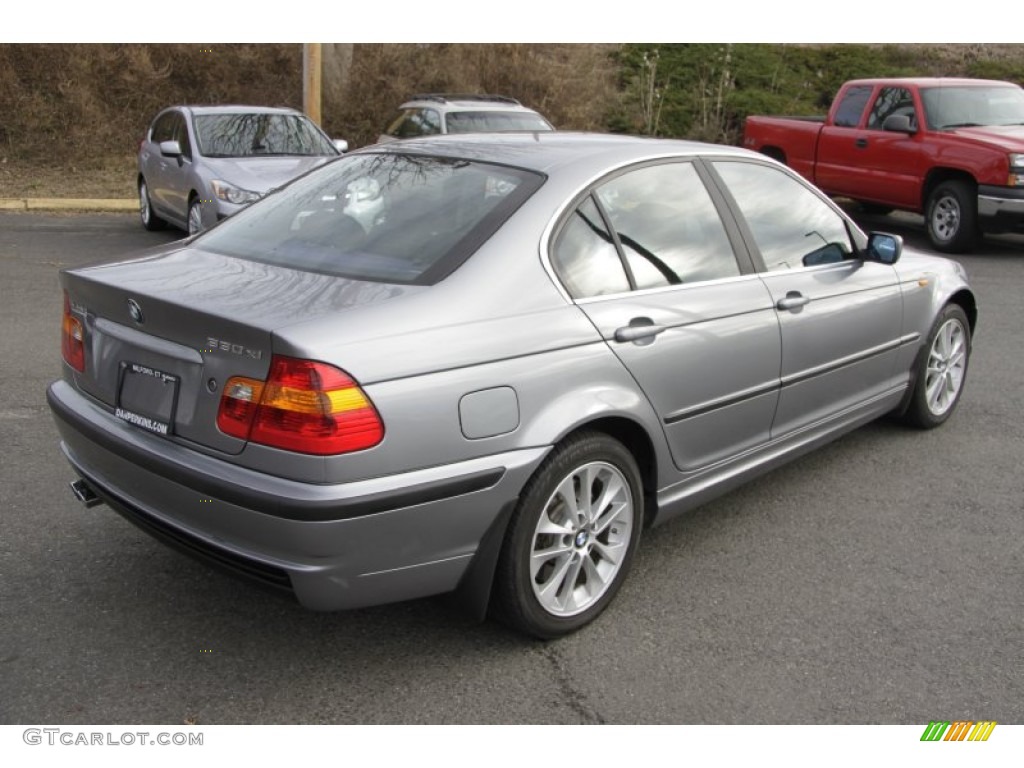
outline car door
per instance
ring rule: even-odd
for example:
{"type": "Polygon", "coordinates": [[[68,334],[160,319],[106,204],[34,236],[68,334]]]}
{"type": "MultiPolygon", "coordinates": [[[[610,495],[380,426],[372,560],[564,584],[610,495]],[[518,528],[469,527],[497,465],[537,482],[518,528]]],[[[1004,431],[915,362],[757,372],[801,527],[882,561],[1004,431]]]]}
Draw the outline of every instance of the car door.
{"type": "Polygon", "coordinates": [[[824,131],[819,142],[816,180],[829,193],[911,209],[920,206],[921,185],[926,169],[922,138],[919,134],[883,130],[884,119],[890,115],[906,115],[916,128],[918,110],[911,91],[905,87],[887,86],[876,89],[868,103],[869,107],[853,128],[829,128],[824,131]]]}
{"type": "Polygon", "coordinates": [[[630,169],[596,186],[565,218],[551,250],[552,266],[566,288],[640,386],[660,417],[676,466],[691,472],[767,442],[777,403],[780,342],[778,323],[770,294],[744,254],[739,261],[732,245],[737,233],[729,234],[694,162],[667,162],[630,169]]]}
{"type": "Polygon", "coordinates": [[[187,215],[188,198],[190,190],[189,177],[192,161],[191,142],[185,116],[178,110],[172,110],[159,117],[155,123],[151,138],[152,145],[147,154],[144,174],[147,180],[154,209],[162,216],[183,223],[187,215]],[[166,141],[178,141],[182,155],[174,156],[164,155],[160,149],[160,143],[166,141]]]}
{"type": "Polygon", "coordinates": [[[147,184],[151,204],[157,213],[166,216],[170,208],[167,193],[168,189],[165,177],[167,173],[167,159],[161,155],[160,146],[161,142],[174,140],[177,110],[167,110],[155,118],[140,152],[140,171],[147,184]]]}
{"type": "Polygon", "coordinates": [[[880,89],[868,114],[865,129],[857,141],[857,199],[876,200],[902,208],[917,209],[921,201],[921,188],[927,167],[922,134],[883,130],[883,124],[890,115],[903,115],[909,118],[911,128],[916,130],[918,126],[918,110],[911,90],[902,87],[888,86],[880,89]]]}
{"type": "Polygon", "coordinates": [[[782,344],[779,376],[782,387],[771,435],[775,438],[835,416],[898,388],[896,362],[901,341],[902,295],[897,273],[892,266],[859,258],[852,231],[833,204],[785,169],[754,160],[719,160],[711,164],[735,202],[764,284],[778,313],[782,344]]]}
{"type": "Polygon", "coordinates": [[[856,190],[862,187],[861,170],[858,166],[859,143],[863,138],[862,121],[875,86],[866,84],[848,86],[839,97],[839,101],[834,110],[832,123],[823,127],[819,135],[816,151],[814,177],[816,184],[829,193],[856,197],[856,190]]]}

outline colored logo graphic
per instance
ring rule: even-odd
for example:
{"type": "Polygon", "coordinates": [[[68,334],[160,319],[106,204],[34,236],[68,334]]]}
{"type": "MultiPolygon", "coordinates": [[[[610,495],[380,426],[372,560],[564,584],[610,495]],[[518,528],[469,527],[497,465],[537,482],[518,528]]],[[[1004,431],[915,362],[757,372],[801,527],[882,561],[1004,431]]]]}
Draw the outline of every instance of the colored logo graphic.
{"type": "Polygon", "coordinates": [[[920,740],[925,741],[987,741],[997,724],[995,721],[930,721],[920,740]]]}

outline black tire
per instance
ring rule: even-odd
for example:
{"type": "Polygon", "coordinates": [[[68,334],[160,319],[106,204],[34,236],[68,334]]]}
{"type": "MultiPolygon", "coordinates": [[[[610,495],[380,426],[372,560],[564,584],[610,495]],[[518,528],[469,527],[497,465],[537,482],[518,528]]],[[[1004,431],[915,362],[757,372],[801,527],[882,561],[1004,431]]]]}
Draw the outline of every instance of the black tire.
{"type": "Polygon", "coordinates": [[[949,253],[961,253],[970,250],[976,241],[977,233],[977,200],[974,185],[962,180],[956,179],[942,182],[935,187],[929,196],[926,208],[926,225],[929,238],[934,248],[939,251],[949,253]]]}
{"type": "Polygon", "coordinates": [[[166,221],[158,217],[153,211],[148,191],[148,186],[144,179],[140,179],[138,187],[140,210],[140,219],[144,228],[149,231],[156,231],[165,229],[167,225],[166,221]]]}
{"type": "Polygon", "coordinates": [[[939,426],[949,419],[957,407],[965,385],[971,348],[971,335],[969,322],[962,308],[951,303],[945,307],[936,320],[920,353],[915,372],[914,389],[909,406],[903,418],[909,424],[924,429],[929,429],[939,426]]]}
{"type": "Polygon", "coordinates": [[[596,618],[611,602],[626,576],[639,542],[643,519],[643,488],[635,458],[621,443],[602,433],[586,432],[575,435],[556,447],[526,484],[508,528],[497,567],[491,605],[494,616],[515,629],[545,640],[571,633],[596,618]],[[572,493],[573,500],[570,505],[564,491],[572,493]],[[581,492],[588,485],[590,490],[585,497],[581,492]],[[569,515],[574,506],[577,514],[569,515]]]}

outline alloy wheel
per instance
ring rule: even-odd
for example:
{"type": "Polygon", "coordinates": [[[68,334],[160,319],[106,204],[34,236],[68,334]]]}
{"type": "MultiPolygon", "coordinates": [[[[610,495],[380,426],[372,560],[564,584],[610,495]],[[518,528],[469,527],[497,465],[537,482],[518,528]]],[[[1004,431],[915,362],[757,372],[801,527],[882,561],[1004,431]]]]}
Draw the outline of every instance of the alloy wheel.
{"type": "Polygon", "coordinates": [[[634,524],[634,502],[628,481],[618,468],[607,462],[591,462],[577,468],[561,481],[544,506],[533,534],[530,555],[530,575],[534,596],[545,611],[554,616],[567,617],[581,613],[596,602],[613,583],[626,557],[634,524]]]}
{"type": "Polygon", "coordinates": [[[925,388],[925,396],[929,410],[937,416],[944,414],[953,406],[963,385],[967,359],[967,337],[965,329],[959,319],[951,318],[941,326],[935,336],[930,350],[926,373],[925,388]]]}

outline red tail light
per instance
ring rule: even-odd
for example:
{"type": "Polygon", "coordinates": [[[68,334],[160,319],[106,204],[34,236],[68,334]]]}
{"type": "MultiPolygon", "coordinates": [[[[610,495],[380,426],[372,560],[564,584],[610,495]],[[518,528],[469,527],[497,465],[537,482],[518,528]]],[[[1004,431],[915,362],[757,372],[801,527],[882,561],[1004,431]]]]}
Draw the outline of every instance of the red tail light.
{"type": "Polygon", "coordinates": [[[298,452],[320,455],[339,454],[373,447],[383,440],[384,426],[374,406],[356,382],[341,370],[325,363],[274,356],[267,382],[240,377],[229,379],[224,388],[217,420],[218,426],[226,434],[270,446],[298,452]]]}
{"type": "Polygon", "coordinates": [[[63,359],[77,371],[84,372],[85,364],[84,339],[84,331],[81,321],[72,315],[70,300],[68,294],[65,290],[63,299],[62,342],[61,341],[63,359]]]}

